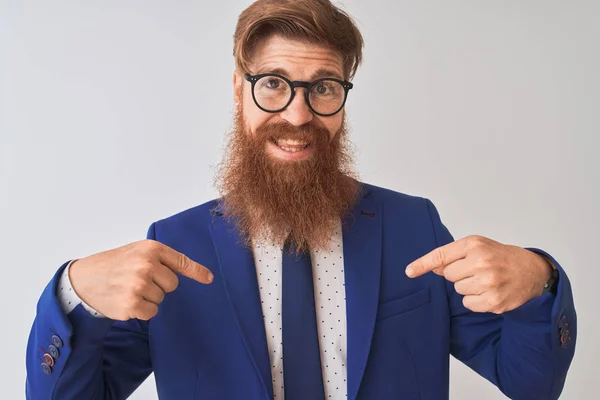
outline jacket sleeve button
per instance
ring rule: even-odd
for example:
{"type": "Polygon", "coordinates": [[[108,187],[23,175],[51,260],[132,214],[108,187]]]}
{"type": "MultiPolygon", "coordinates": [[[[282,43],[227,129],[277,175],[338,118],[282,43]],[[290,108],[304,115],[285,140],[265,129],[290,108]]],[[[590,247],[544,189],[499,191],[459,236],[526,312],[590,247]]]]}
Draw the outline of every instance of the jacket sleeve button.
{"type": "Polygon", "coordinates": [[[45,363],[42,363],[41,366],[41,368],[44,374],[49,375],[52,373],[52,367],[45,363]]]}
{"type": "Polygon", "coordinates": [[[46,363],[49,367],[53,367],[55,363],[55,361],[53,357],[50,354],[46,353],[43,356],[43,360],[45,365],[46,363]]]}
{"type": "Polygon", "coordinates": [[[61,338],[57,335],[53,335],[52,338],[52,343],[56,348],[60,348],[63,346],[63,342],[61,338]]]}
{"type": "Polygon", "coordinates": [[[48,353],[55,359],[59,357],[60,353],[57,347],[53,345],[50,345],[48,348],[48,353]]]}

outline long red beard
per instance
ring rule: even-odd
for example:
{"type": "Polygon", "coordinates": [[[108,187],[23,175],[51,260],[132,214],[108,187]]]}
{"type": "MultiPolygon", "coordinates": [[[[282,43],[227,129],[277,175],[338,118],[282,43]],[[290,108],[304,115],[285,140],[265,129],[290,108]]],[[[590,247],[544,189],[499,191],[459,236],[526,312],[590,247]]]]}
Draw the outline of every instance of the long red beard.
{"type": "Polygon", "coordinates": [[[226,154],[217,171],[216,184],[221,193],[226,217],[234,221],[247,246],[254,240],[265,240],[274,243],[292,242],[298,251],[326,248],[340,220],[356,203],[360,190],[360,184],[354,171],[345,122],[331,141],[327,130],[310,123],[301,127],[296,127],[286,122],[265,125],[258,129],[254,135],[247,133],[242,118],[243,113],[240,106],[235,115],[233,131],[230,135],[226,154]],[[275,159],[266,153],[267,140],[286,138],[310,142],[314,149],[311,155],[306,159],[294,161],[284,161],[275,159]]]}

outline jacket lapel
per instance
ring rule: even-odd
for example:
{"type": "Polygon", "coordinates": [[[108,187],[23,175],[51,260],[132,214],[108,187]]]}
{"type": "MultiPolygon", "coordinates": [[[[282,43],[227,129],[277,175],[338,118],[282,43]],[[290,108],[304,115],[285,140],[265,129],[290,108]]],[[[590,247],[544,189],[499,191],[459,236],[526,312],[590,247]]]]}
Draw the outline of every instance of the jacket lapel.
{"type": "Polygon", "coordinates": [[[346,297],[347,323],[347,349],[348,399],[354,400],[358,394],[360,385],[366,366],[372,338],[378,306],[381,269],[382,222],[382,212],[381,205],[370,197],[368,187],[363,197],[346,220],[343,229],[343,243],[346,297]]]}
{"type": "MultiPolygon", "coordinates": [[[[344,271],[345,277],[347,321],[348,398],[352,400],[356,399],[368,359],[378,306],[381,270],[382,220],[382,209],[380,204],[370,197],[370,192],[366,186],[361,199],[344,221],[343,230],[344,271]]],[[[248,351],[270,399],[274,398],[268,350],[255,267],[252,250],[242,245],[242,238],[238,235],[233,222],[228,221],[223,215],[221,207],[217,207],[213,212],[214,217],[210,229],[218,258],[226,292],[248,351]]]]}
{"type": "Polygon", "coordinates": [[[238,234],[233,223],[226,220],[219,207],[213,211],[213,221],[210,228],[221,271],[226,292],[248,351],[262,383],[270,398],[273,399],[273,390],[269,357],[267,343],[253,255],[252,250],[242,245],[242,239],[238,234]]]}

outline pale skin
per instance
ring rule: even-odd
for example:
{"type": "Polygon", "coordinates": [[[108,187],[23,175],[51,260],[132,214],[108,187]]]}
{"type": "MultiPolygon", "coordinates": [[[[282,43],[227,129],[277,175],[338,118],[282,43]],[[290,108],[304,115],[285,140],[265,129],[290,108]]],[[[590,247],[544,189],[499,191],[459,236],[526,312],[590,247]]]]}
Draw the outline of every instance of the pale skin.
{"type": "Polygon", "coordinates": [[[474,312],[489,312],[500,314],[519,307],[528,301],[542,294],[545,282],[550,278],[553,268],[549,261],[537,254],[516,246],[506,245],[481,236],[469,236],[436,249],[408,265],[405,271],[409,277],[416,278],[428,272],[433,272],[454,283],[455,290],[463,296],[463,305],[474,312]]]}
{"type": "MultiPolygon", "coordinates": [[[[311,44],[287,40],[278,36],[271,36],[255,48],[255,61],[250,65],[251,75],[278,72],[292,80],[307,81],[312,81],[318,78],[329,77],[344,80],[343,61],[341,55],[332,50],[311,44]]],[[[308,123],[312,123],[327,129],[331,140],[343,125],[344,110],[330,117],[324,117],[313,114],[306,103],[304,97],[305,88],[296,88],[297,93],[292,103],[283,111],[275,114],[262,111],[255,104],[252,98],[250,83],[245,80],[243,72],[238,70],[233,75],[234,93],[234,102],[242,102],[247,133],[254,134],[258,128],[263,125],[286,121],[291,125],[299,127],[308,123]]],[[[269,155],[278,159],[291,161],[308,157],[311,153],[310,148],[305,151],[297,153],[290,153],[286,152],[272,143],[268,142],[266,150],[269,155]]]]}
{"type": "MultiPolygon", "coordinates": [[[[210,284],[215,279],[208,269],[169,247],[152,240],[143,240],[81,259],[71,265],[69,277],[75,291],[83,301],[107,317],[116,320],[128,320],[133,318],[148,320],[155,316],[166,294],[175,290],[180,282],[177,273],[203,284],[210,284]]],[[[551,274],[551,264],[540,256],[522,248],[502,244],[480,236],[471,236],[439,248],[410,264],[406,271],[413,279],[433,270],[455,284],[457,292],[464,295],[464,306],[476,312],[504,312],[516,308],[542,293],[543,286],[551,274]]],[[[322,76],[324,72],[331,78],[345,79],[341,54],[325,47],[289,40],[273,35],[258,46],[250,69],[252,74],[276,71],[293,80],[311,81],[322,76]]],[[[265,112],[256,107],[251,96],[250,83],[245,80],[242,72],[238,70],[233,75],[234,101],[242,103],[247,133],[254,134],[262,125],[284,121],[298,127],[310,122],[326,128],[332,139],[343,123],[344,110],[333,116],[325,117],[314,115],[305,103],[303,93],[297,93],[292,103],[284,111],[274,114],[265,112]]],[[[289,162],[311,156],[312,148],[291,154],[269,141],[266,152],[276,159],[289,162]]],[[[296,88],[300,92],[305,88],[296,88]]]]}
{"type": "Polygon", "coordinates": [[[144,240],[87,257],[73,263],[69,271],[69,275],[73,288],[80,298],[94,309],[111,319],[124,321],[135,318],[148,321],[158,313],[158,305],[163,301],[166,294],[175,290],[180,282],[177,273],[205,284],[211,283],[214,278],[208,269],[176,251],[158,242],[150,240],[144,240]]]}

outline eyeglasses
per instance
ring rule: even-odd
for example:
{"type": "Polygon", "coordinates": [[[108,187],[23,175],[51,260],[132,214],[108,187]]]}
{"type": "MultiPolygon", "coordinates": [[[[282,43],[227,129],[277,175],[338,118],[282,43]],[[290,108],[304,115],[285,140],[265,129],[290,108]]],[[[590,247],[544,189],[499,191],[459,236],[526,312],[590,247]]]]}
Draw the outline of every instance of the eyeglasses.
{"type": "Polygon", "coordinates": [[[325,117],[335,115],[344,107],[348,94],[349,90],[353,88],[353,84],[349,82],[340,80],[333,78],[325,78],[316,80],[312,82],[300,81],[292,81],[283,76],[276,74],[269,74],[249,75],[245,74],[245,79],[251,83],[252,87],[252,96],[257,107],[266,112],[273,113],[277,113],[283,111],[290,105],[294,98],[296,93],[295,89],[299,87],[305,88],[305,101],[309,108],[314,114],[325,117]]]}

